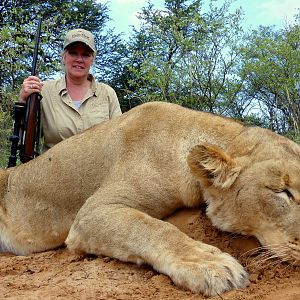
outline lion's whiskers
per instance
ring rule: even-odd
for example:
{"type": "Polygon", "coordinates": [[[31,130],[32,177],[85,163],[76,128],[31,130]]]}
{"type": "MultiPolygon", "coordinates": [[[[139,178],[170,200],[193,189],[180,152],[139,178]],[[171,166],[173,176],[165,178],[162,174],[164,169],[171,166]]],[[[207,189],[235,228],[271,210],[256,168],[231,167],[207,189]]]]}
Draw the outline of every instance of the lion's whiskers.
{"type": "Polygon", "coordinates": [[[260,251],[265,250],[266,250],[266,248],[262,246],[261,246],[254,248],[247,251],[241,255],[241,257],[245,257],[245,256],[247,257],[257,255],[260,251]]]}
{"type": "Polygon", "coordinates": [[[291,262],[287,266],[288,269],[296,265],[300,260],[291,255],[291,250],[288,246],[284,246],[279,244],[274,244],[272,245],[263,246],[252,249],[244,253],[241,257],[247,257],[246,262],[246,267],[251,268],[257,268],[259,269],[263,267],[266,268],[273,267],[282,263],[291,262]]]}

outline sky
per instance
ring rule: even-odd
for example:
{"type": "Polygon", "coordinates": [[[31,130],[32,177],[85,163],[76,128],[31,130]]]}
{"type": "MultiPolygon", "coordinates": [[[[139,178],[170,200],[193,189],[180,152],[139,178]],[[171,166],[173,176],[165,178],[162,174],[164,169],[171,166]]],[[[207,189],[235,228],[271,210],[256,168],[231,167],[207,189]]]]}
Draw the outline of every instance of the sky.
{"type": "MultiPolygon", "coordinates": [[[[300,0],[237,0],[230,6],[234,9],[235,8],[242,7],[243,11],[244,11],[243,24],[244,29],[254,29],[261,25],[267,26],[272,25],[283,27],[287,21],[292,21],[300,6],[300,0]]],[[[131,25],[138,26],[139,22],[136,16],[138,12],[143,7],[147,6],[147,0],[98,0],[98,2],[107,4],[110,11],[109,15],[112,20],[108,25],[115,28],[115,33],[119,33],[124,32],[128,36],[131,31],[131,25]]],[[[153,7],[159,9],[164,8],[164,0],[149,0],[155,6],[153,7]]],[[[222,3],[225,1],[217,0],[216,3],[222,3]]]]}

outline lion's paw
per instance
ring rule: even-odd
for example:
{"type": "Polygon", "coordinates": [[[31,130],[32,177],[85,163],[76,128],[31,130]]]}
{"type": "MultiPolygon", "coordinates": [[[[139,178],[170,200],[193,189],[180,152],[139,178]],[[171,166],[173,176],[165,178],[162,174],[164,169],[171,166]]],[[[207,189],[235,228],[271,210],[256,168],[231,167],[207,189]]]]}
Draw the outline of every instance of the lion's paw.
{"type": "Polygon", "coordinates": [[[207,296],[214,296],[230,290],[245,288],[249,283],[248,274],[242,266],[238,262],[238,261],[228,254],[219,251],[207,252],[205,251],[200,257],[187,257],[179,262],[173,262],[169,267],[169,275],[175,284],[196,293],[201,293],[207,296]]]}

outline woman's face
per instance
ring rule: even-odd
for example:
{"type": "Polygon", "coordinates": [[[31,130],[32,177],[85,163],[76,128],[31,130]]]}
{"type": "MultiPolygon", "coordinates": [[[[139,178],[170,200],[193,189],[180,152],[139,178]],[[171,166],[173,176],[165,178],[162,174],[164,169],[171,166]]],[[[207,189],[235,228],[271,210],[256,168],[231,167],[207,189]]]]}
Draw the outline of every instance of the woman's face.
{"type": "Polygon", "coordinates": [[[66,70],[67,75],[73,77],[77,78],[86,77],[89,73],[90,68],[94,60],[94,56],[93,53],[89,47],[82,43],[78,42],[77,42],[73,44],[72,44],[66,49],[65,53],[64,58],[63,58],[66,70]]]}

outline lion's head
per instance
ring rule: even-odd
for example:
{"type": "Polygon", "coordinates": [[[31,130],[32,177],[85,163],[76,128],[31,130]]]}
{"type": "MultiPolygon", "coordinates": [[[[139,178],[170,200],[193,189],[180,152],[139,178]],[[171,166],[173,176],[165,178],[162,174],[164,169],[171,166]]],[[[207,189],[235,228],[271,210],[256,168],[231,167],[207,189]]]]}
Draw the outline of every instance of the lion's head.
{"type": "Polygon", "coordinates": [[[256,128],[245,131],[238,139],[234,141],[234,145],[225,151],[218,147],[211,144],[202,144],[193,148],[188,157],[188,162],[193,174],[205,185],[204,196],[208,205],[207,213],[214,225],[222,230],[255,236],[260,242],[264,246],[277,257],[295,264],[300,264],[300,148],[293,142],[269,131],[256,128]]]}

